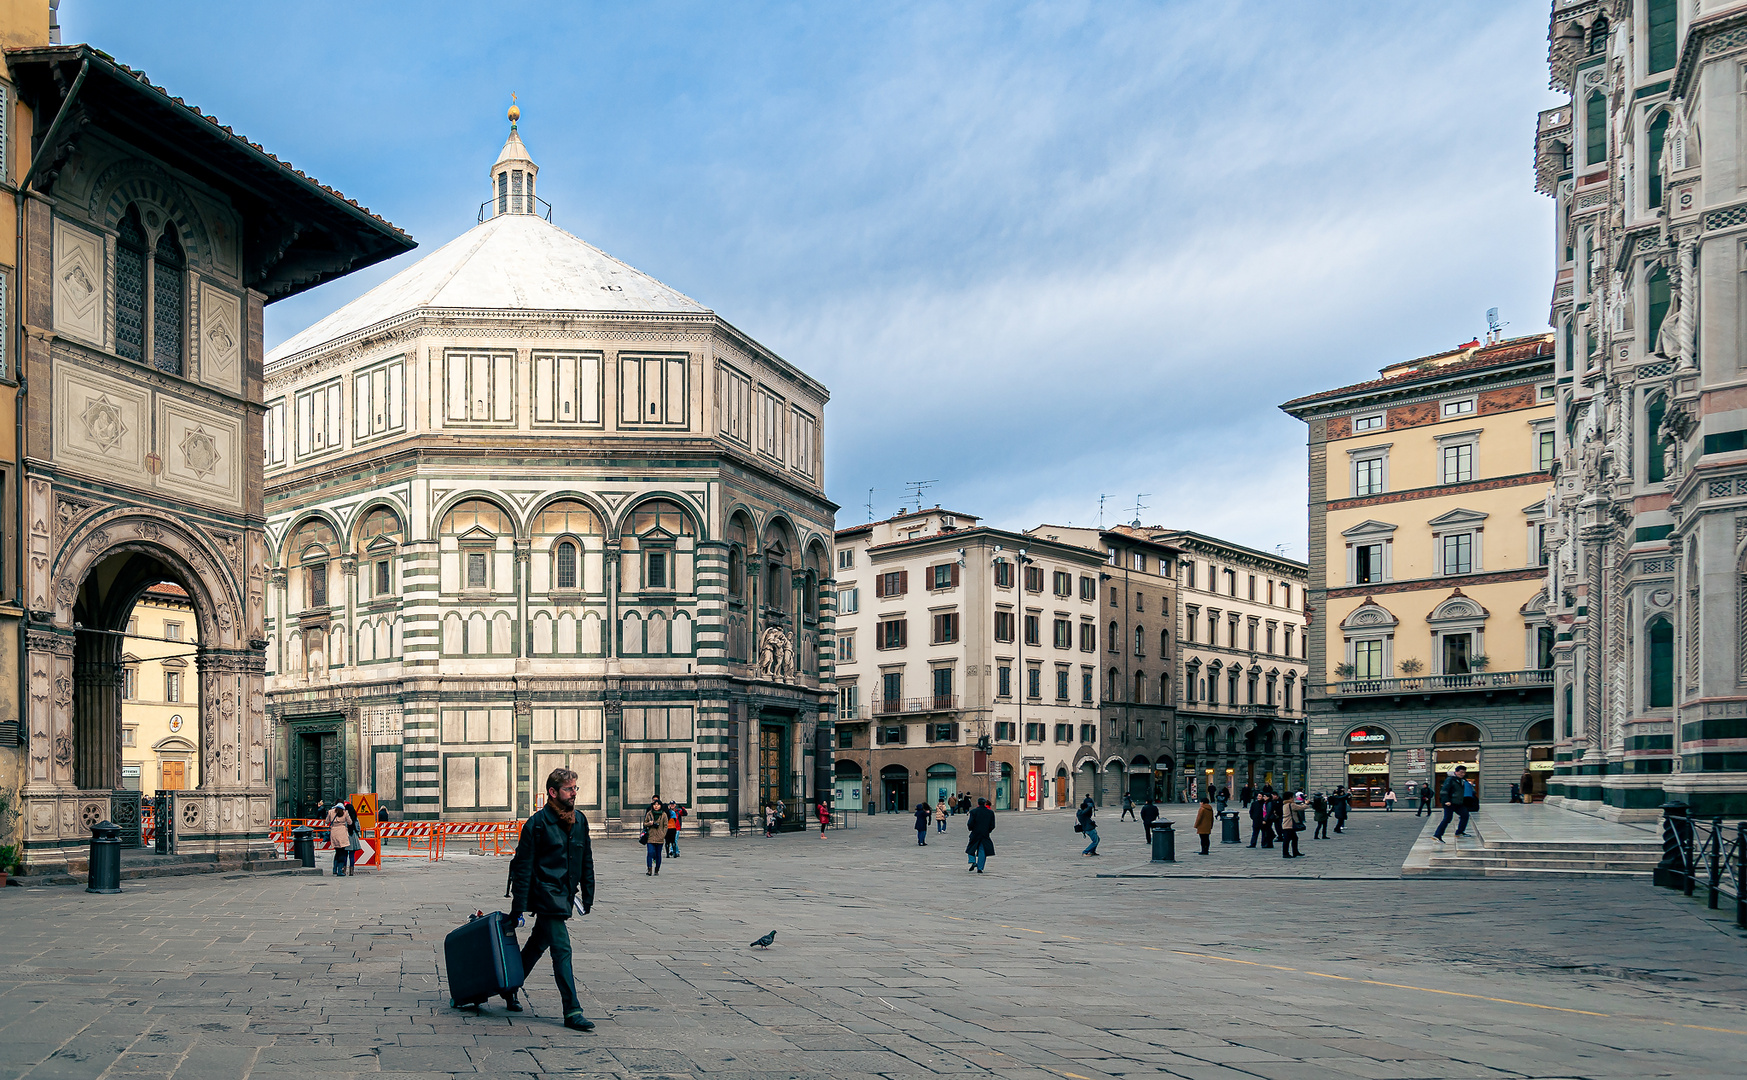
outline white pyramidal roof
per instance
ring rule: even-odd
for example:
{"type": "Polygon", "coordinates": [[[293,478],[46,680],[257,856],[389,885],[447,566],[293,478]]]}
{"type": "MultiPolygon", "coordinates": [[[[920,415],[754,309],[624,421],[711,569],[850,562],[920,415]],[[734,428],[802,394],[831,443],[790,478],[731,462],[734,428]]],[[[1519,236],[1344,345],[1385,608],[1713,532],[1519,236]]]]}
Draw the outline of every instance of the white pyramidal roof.
{"type": "MultiPolygon", "coordinates": [[[[268,354],[267,365],[423,309],[552,312],[708,314],[707,307],[603,252],[534,213],[531,196],[525,209],[498,213],[278,346],[268,354]]],[[[525,149],[513,129],[498,164],[508,159],[527,160],[525,149]]]]}

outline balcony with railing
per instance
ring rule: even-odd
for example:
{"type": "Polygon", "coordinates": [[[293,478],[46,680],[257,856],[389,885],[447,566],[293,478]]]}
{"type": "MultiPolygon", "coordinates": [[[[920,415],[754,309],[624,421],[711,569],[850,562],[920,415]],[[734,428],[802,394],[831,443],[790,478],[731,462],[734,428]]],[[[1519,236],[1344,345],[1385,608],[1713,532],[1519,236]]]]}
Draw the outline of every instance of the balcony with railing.
{"type": "Polygon", "coordinates": [[[854,722],[862,721],[866,719],[861,705],[858,703],[853,705],[840,705],[838,710],[837,723],[854,722]]]}
{"type": "Polygon", "coordinates": [[[1357,678],[1328,683],[1323,689],[1331,697],[1346,697],[1459,692],[1493,692],[1501,690],[1525,690],[1553,686],[1553,672],[1550,668],[1513,671],[1491,671],[1454,674],[1369,679],[1357,678]]]}
{"type": "Polygon", "coordinates": [[[873,713],[877,715],[908,714],[956,711],[959,707],[959,698],[955,695],[931,695],[920,697],[896,697],[892,698],[874,697],[872,707],[873,713]]]}

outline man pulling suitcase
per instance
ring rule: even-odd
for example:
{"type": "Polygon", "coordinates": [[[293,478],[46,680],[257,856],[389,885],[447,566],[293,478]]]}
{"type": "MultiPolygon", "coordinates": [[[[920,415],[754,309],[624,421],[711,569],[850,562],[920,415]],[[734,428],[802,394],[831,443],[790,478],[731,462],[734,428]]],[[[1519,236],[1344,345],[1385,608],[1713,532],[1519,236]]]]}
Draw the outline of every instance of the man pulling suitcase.
{"type": "MultiPolygon", "coordinates": [[[[553,770],[546,782],[546,805],[525,822],[509,872],[512,901],[510,915],[512,922],[526,911],[537,916],[533,932],[521,951],[522,969],[530,974],[543,953],[550,948],[556,981],[562,998],[565,1026],[580,1031],[592,1031],[595,1025],[584,1016],[576,993],[567,921],[574,907],[585,915],[593,908],[595,877],[586,817],[576,811],[577,773],[563,767],[553,770]]],[[[520,1012],[522,1008],[513,991],[505,997],[508,1009],[520,1012]]]]}

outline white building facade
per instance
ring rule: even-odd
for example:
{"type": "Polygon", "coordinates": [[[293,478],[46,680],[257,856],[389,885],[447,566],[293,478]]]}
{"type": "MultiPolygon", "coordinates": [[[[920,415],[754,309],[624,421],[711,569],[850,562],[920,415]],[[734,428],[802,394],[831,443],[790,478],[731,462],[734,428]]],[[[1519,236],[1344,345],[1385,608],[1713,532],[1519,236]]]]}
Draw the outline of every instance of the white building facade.
{"type": "Polygon", "coordinates": [[[797,814],[829,773],[833,691],[831,545],[834,507],[823,496],[824,387],[704,307],[554,226],[511,112],[511,133],[493,168],[481,224],[276,349],[267,360],[268,688],[279,813],[294,814],[350,791],[374,791],[390,816],[467,821],[525,816],[543,802],[543,776],[561,764],[580,773],[579,806],[611,830],[656,797],[684,802],[710,831],[725,831],[766,801],[785,801],[797,814]]]}

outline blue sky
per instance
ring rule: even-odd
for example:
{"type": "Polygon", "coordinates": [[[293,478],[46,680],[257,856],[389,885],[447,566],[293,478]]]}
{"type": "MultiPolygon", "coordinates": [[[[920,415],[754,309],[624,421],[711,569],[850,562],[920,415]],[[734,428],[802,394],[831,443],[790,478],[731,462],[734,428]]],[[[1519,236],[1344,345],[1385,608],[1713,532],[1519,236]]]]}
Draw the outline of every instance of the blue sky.
{"type": "Polygon", "coordinates": [[[1498,306],[1511,334],[1543,330],[1551,281],[1550,203],[1531,190],[1534,113],[1556,102],[1546,87],[1544,3],[991,3],[447,3],[247,4],[63,0],[64,41],[89,41],[412,233],[422,250],[268,308],[269,347],[474,224],[512,90],[523,104],[522,130],[560,225],[703,302],[828,386],[826,483],[846,525],[897,510],[909,480],[938,479],[928,497],[1003,527],[1096,522],[1102,493],[1109,523],[1147,492],[1145,519],[1305,557],[1305,432],[1275,407],[1292,396],[1372,377],[1380,365],[1450,347],[1483,331],[1485,308],[1498,306]]]}

